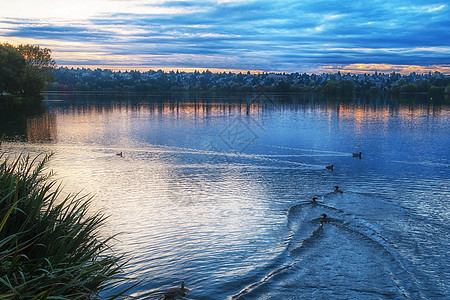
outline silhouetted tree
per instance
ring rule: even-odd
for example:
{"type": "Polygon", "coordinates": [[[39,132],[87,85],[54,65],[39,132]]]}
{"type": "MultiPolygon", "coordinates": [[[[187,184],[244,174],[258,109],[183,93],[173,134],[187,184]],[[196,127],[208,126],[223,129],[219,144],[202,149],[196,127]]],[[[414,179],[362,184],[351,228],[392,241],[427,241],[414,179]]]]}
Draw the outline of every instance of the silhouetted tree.
{"type": "Polygon", "coordinates": [[[55,66],[55,62],[51,57],[51,50],[46,48],[41,48],[38,46],[28,44],[26,45],[20,45],[15,49],[22,55],[26,62],[23,74],[22,72],[21,85],[22,93],[26,95],[38,95],[45,86],[53,77],[53,72],[51,72],[55,66]]]}
{"type": "Polygon", "coordinates": [[[450,85],[446,85],[448,86],[446,87],[444,92],[446,95],[450,95],[450,85]]]}
{"type": "Polygon", "coordinates": [[[338,80],[340,81],[329,80],[321,90],[322,93],[329,96],[347,96],[352,95],[355,89],[355,85],[352,81],[348,80],[338,80]]]}
{"type": "Polygon", "coordinates": [[[25,66],[25,60],[16,49],[15,47],[7,43],[2,43],[4,44],[0,44],[0,95],[5,92],[10,93],[16,93],[20,91],[21,77],[24,72],[25,66]]]}

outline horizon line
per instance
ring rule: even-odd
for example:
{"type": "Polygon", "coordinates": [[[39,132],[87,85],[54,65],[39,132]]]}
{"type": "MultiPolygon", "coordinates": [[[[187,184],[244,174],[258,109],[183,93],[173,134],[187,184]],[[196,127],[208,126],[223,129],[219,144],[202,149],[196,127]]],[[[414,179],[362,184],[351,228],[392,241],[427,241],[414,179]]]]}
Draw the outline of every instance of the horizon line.
{"type": "Polygon", "coordinates": [[[140,71],[138,72],[156,71],[161,70],[165,72],[177,71],[180,72],[192,73],[196,71],[201,72],[209,71],[213,73],[227,73],[231,72],[236,74],[241,73],[245,74],[249,72],[253,75],[260,74],[282,74],[292,74],[296,73],[313,75],[314,74],[335,74],[339,72],[345,74],[353,74],[357,75],[364,74],[376,74],[374,73],[387,74],[396,73],[404,75],[410,75],[413,73],[420,74],[418,75],[438,72],[446,76],[450,76],[450,65],[432,66],[404,65],[372,64],[354,64],[346,66],[322,66],[313,71],[288,71],[272,70],[268,71],[260,70],[236,69],[228,68],[230,69],[200,67],[196,68],[192,67],[168,67],[146,66],[112,65],[92,64],[69,64],[59,65],[57,64],[56,68],[63,67],[78,69],[78,68],[110,70],[116,72],[140,71]]]}

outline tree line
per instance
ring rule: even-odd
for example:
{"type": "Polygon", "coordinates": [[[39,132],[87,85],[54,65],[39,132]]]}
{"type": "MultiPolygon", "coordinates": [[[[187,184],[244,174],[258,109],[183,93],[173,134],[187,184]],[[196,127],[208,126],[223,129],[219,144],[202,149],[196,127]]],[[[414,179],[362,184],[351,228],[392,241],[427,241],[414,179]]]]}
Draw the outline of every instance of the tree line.
{"type": "Polygon", "coordinates": [[[8,43],[2,43],[0,46],[0,97],[6,94],[8,94],[24,98],[38,98],[40,93],[54,77],[53,69],[55,68],[55,62],[51,56],[51,50],[47,48],[41,48],[40,46],[27,44],[25,45],[12,45],[8,43]]]}
{"type": "Polygon", "coordinates": [[[264,73],[257,74],[224,72],[218,73],[207,71],[184,72],[174,71],[151,70],[143,72],[133,70],[124,72],[105,69],[75,68],[61,67],[54,70],[55,74],[55,80],[49,84],[48,89],[54,91],[119,91],[142,92],[189,91],[245,92],[250,92],[263,89],[268,92],[295,92],[320,93],[332,96],[348,96],[354,93],[361,94],[389,94],[393,95],[415,93],[438,95],[450,94],[450,77],[438,72],[422,74],[411,73],[410,75],[403,75],[395,72],[388,74],[379,73],[359,75],[338,73],[334,74],[325,73],[320,75],[314,74],[284,73],[280,74],[264,73]]]}

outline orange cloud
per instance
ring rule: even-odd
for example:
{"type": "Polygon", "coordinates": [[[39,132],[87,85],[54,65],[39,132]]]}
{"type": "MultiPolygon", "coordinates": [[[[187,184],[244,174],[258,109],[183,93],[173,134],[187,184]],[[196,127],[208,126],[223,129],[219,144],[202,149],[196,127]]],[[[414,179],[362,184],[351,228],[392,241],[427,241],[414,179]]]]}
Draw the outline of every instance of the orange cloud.
{"type": "Polygon", "coordinates": [[[394,72],[404,74],[409,74],[413,72],[419,73],[419,74],[437,71],[450,76],[450,65],[433,65],[429,66],[411,65],[404,65],[382,64],[366,64],[360,63],[362,64],[336,65],[331,65],[318,67],[316,71],[319,73],[325,72],[326,73],[334,73],[339,71],[345,73],[354,73],[356,74],[377,72],[388,73],[394,72]]]}

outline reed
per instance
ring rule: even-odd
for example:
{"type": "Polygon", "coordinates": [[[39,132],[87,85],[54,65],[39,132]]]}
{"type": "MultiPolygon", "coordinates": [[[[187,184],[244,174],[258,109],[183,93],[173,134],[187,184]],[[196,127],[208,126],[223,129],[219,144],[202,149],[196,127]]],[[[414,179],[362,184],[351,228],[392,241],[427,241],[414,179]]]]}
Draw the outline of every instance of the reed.
{"type": "MultiPolygon", "coordinates": [[[[72,195],[62,197],[60,184],[50,178],[52,172],[45,174],[45,166],[50,157],[43,156],[32,159],[25,155],[10,161],[3,152],[0,156],[0,298],[15,299],[91,299],[100,298],[100,292],[106,291],[125,279],[121,274],[123,257],[116,257],[108,245],[113,237],[102,241],[99,237],[99,229],[106,217],[99,213],[88,213],[89,204],[92,198],[88,196],[72,195]]],[[[109,299],[120,297],[122,293],[107,297],[109,299]]]]}

